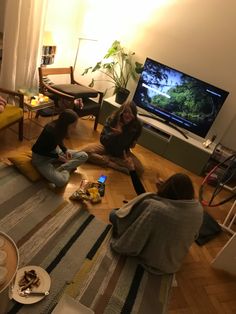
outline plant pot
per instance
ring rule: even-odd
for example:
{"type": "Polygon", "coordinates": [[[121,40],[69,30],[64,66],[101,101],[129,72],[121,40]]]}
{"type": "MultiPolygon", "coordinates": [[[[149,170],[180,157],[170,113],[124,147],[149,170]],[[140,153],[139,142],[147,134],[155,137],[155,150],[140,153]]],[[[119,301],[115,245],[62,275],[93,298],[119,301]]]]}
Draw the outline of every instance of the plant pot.
{"type": "Polygon", "coordinates": [[[125,88],[117,87],[115,90],[116,95],[115,99],[116,103],[121,104],[123,104],[127,99],[130,93],[130,91],[125,88]]]}

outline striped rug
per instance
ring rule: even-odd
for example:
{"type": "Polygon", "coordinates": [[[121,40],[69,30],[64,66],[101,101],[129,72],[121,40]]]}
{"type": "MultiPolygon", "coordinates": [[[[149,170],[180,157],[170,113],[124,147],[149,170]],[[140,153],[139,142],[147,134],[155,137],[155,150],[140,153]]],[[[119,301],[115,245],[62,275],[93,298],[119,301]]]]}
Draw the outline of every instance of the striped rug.
{"type": "Polygon", "coordinates": [[[20,258],[20,267],[27,265],[37,265],[43,267],[50,275],[52,283],[50,291],[50,295],[34,305],[22,305],[13,301],[10,308],[9,313],[16,313],[45,314],[50,313],[57,303],[64,291],[79,271],[85,260],[87,255],[94,254],[102,243],[108,232],[111,226],[103,223],[87,212],[79,209],[79,207],[65,200],[48,189],[43,182],[31,183],[12,166],[7,166],[0,162],[0,230],[6,233],[13,238],[19,248],[20,258]]]}
{"type": "Polygon", "coordinates": [[[119,313],[127,314],[131,313],[144,314],[161,314],[166,313],[173,277],[172,275],[153,275],[146,272],[138,263],[135,258],[127,258],[117,255],[110,250],[110,231],[102,245],[96,253],[92,250],[83,264],[80,270],[73,278],[73,283],[66,288],[66,293],[87,307],[93,309],[95,313],[104,313],[108,314],[119,313]]]}

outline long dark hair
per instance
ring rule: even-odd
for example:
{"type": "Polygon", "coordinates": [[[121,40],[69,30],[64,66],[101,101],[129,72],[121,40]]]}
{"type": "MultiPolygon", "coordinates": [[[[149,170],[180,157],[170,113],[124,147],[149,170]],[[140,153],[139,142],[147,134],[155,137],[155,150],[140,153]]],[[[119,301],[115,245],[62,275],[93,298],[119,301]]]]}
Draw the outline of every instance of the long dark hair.
{"type": "Polygon", "coordinates": [[[59,115],[58,119],[52,122],[52,125],[54,125],[54,130],[55,128],[56,135],[59,140],[63,140],[66,136],[68,131],[68,126],[78,120],[78,116],[76,113],[76,112],[71,109],[66,109],[59,115]]]}
{"type": "Polygon", "coordinates": [[[160,187],[159,187],[157,195],[162,197],[165,198],[176,200],[189,200],[194,199],[194,189],[193,184],[190,178],[185,174],[181,173],[177,173],[168,178],[160,187]]]}
{"type": "Polygon", "coordinates": [[[129,123],[130,125],[135,124],[138,119],[137,114],[137,109],[136,104],[132,101],[128,101],[126,102],[120,106],[120,108],[113,113],[110,117],[110,118],[112,122],[112,126],[115,126],[122,117],[122,115],[126,108],[129,107],[131,110],[134,117],[134,119],[129,123]]]}

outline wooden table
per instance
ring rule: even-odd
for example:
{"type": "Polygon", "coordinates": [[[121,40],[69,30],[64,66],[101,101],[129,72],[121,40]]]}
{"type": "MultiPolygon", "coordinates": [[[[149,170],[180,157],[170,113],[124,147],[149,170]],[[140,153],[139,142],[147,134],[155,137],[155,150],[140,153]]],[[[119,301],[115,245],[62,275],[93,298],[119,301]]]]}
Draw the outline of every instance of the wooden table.
{"type": "Polygon", "coordinates": [[[33,117],[33,112],[37,112],[39,110],[49,108],[53,108],[55,111],[55,105],[53,101],[54,100],[49,99],[49,100],[45,102],[46,101],[40,102],[41,101],[35,103],[37,104],[32,104],[31,101],[25,101],[24,104],[25,107],[28,111],[28,116],[31,120],[33,117]]]}
{"type": "MultiPolygon", "coordinates": [[[[53,111],[55,111],[55,105],[53,101],[54,100],[49,99],[49,101],[45,102],[36,102],[36,104],[32,104],[31,101],[24,101],[24,106],[26,110],[27,111],[28,111],[29,126],[28,130],[29,136],[25,138],[29,140],[35,138],[31,136],[31,131],[32,123],[33,123],[41,127],[44,127],[44,125],[43,125],[38,122],[37,115],[34,118],[34,113],[37,113],[38,110],[49,108],[53,108],[53,111]]],[[[54,114],[50,117],[52,117],[52,121],[53,119],[54,114]]]]}

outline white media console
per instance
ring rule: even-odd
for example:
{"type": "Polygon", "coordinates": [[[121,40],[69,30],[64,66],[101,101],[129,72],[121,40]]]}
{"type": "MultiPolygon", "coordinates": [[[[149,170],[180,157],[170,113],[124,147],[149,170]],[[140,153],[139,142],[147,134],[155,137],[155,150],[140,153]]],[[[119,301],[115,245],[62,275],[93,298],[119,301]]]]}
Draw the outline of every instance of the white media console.
{"type": "MultiPolygon", "coordinates": [[[[143,131],[137,143],[147,148],[161,156],[171,161],[196,174],[201,175],[206,165],[214,150],[215,146],[213,143],[207,149],[203,145],[204,139],[199,139],[191,137],[189,133],[186,132],[188,139],[187,139],[179,132],[170,126],[166,124],[149,117],[139,115],[139,119],[143,122],[143,131]]],[[[109,115],[120,106],[115,101],[113,96],[104,100],[101,110],[99,121],[103,124],[109,115]]],[[[141,114],[144,112],[142,109],[141,114]]]]}

